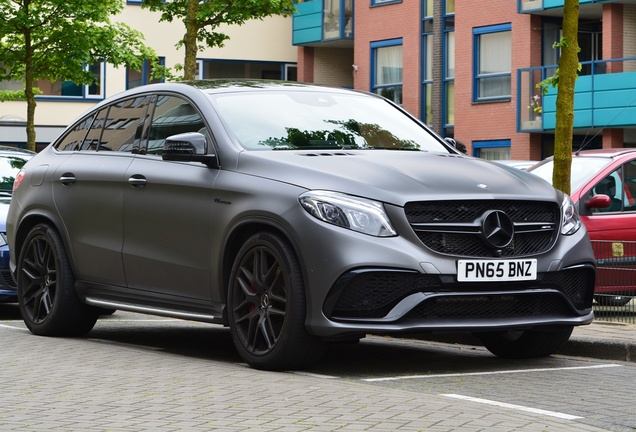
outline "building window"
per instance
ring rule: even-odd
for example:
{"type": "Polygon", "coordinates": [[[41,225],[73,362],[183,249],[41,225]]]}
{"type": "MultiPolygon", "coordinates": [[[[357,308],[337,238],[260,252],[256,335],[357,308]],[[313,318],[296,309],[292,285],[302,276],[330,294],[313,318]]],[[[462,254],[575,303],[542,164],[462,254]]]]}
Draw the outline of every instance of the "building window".
{"type": "Polygon", "coordinates": [[[197,79],[230,78],[248,78],[261,79],[284,80],[296,80],[295,68],[295,64],[276,62],[247,61],[229,60],[197,60],[197,68],[196,75],[197,79]]]}
{"type": "Polygon", "coordinates": [[[103,87],[105,71],[105,63],[98,62],[86,68],[90,72],[94,74],[95,78],[95,82],[88,85],[78,85],[70,81],[63,81],[58,80],[54,82],[42,79],[37,80],[35,86],[39,88],[42,93],[38,96],[39,98],[52,96],[68,98],[100,99],[104,98],[104,89],[103,87]]]}
{"type": "Polygon", "coordinates": [[[393,40],[371,43],[372,59],[372,74],[371,78],[372,82],[371,91],[387,98],[399,104],[402,104],[402,74],[403,70],[402,61],[402,38],[393,40]]]}
{"type": "Polygon", "coordinates": [[[472,143],[473,152],[473,156],[489,160],[503,160],[510,159],[510,148],[511,144],[510,140],[493,140],[491,141],[476,141],[472,143]]]}
{"type": "Polygon", "coordinates": [[[511,24],[475,28],[473,32],[474,36],[474,101],[480,101],[510,99],[511,91],[511,24]]]}
{"type": "MultiPolygon", "coordinates": [[[[126,74],[126,88],[130,89],[144,85],[154,83],[158,83],[164,80],[160,78],[152,78],[152,66],[149,60],[145,60],[142,66],[141,72],[127,67],[126,74]]],[[[161,57],[159,59],[159,64],[163,66],[165,63],[165,58],[161,57]]]]}
{"type": "Polygon", "coordinates": [[[425,0],[424,4],[423,19],[423,26],[422,45],[424,49],[422,73],[422,102],[423,106],[421,111],[422,113],[421,118],[424,123],[430,126],[433,124],[433,100],[432,96],[433,90],[433,44],[434,40],[433,29],[433,0],[425,0]]]}

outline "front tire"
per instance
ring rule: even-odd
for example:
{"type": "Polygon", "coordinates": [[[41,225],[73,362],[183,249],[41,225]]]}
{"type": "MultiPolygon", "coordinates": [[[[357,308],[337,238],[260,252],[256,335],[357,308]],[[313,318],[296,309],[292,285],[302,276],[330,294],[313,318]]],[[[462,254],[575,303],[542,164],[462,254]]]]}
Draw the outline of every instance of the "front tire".
{"type": "Polygon", "coordinates": [[[20,311],[26,325],[33,334],[48,336],[81,336],[89,332],[94,326],[98,316],[97,309],[81,303],[74,288],[75,281],[63,243],[57,231],[47,224],[38,224],[28,233],[17,262],[17,292],[20,311]]]}
{"type": "Polygon", "coordinates": [[[323,342],[308,333],[305,327],[306,308],[304,283],[298,260],[291,246],[278,235],[269,233],[259,233],[249,238],[239,250],[232,269],[228,297],[228,318],[233,341],[240,355],[251,367],[267,370],[284,370],[304,368],[321,359],[325,351],[323,342]]]}
{"type": "Polygon", "coordinates": [[[573,326],[568,326],[557,330],[533,331],[512,331],[480,333],[476,335],[490,352],[499,357],[514,359],[521,359],[545,357],[552,355],[563,345],[567,342],[573,330],[573,326]]]}

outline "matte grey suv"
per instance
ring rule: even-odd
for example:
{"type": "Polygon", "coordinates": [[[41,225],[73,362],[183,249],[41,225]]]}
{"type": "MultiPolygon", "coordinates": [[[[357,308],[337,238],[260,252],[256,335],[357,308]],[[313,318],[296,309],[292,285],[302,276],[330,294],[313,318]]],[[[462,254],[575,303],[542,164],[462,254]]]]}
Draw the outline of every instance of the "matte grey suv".
{"type": "Polygon", "coordinates": [[[102,307],[204,321],[229,326],[237,350],[250,366],[265,369],[299,369],[319,360],[329,342],[358,340],[368,334],[473,332],[498,356],[522,358],[550,355],[570,337],[573,326],[591,322],[595,264],[589,240],[569,198],[538,177],[514,168],[464,156],[393,102],[372,94],[285,82],[249,81],[200,81],[139,87],[102,102],[71,125],[59,138],[29,162],[17,178],[8,220],[8,234],[21,311],[29,330],[40,335],[84,335],[92,329],[102,307]]]}

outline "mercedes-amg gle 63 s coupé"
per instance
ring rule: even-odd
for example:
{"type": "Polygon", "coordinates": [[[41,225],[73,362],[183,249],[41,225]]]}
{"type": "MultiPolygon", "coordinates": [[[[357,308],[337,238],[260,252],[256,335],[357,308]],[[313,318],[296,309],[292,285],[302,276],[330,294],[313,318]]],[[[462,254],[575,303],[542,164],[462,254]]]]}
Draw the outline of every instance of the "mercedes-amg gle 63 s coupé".
{"type": "Polygon", "coordinates": [[[155,84],[133,89],[99,103],[70,125],[58,139],[30,160],[17,177],[7,223],[12,273],[16,280],[20,310],[30,331],[39,335],[84,335],[94,327],[100,310],[124,310],[228,325],[238,353],[252,367],[272,370],[305,368],[319,360],[330,342],[356,341],[368,334],[421,334],[441,332],[471,332],[498,357],[525,358],[551,355],[568,339],[574,326],[591,322],[596,265],[588,236],[569,197],[540,178],[521,170],[463,155],[401,107],[375,94],[289,82],[203,81],[155,84]]]}

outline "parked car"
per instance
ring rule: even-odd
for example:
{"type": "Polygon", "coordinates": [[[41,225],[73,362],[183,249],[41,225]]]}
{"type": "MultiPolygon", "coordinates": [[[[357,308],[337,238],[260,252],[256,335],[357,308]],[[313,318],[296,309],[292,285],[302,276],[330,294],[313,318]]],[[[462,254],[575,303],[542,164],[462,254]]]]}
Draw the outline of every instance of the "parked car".
{"type": "Polygon", "coordinates": [[[14,179],[17,174],[24,165],[35,153],[30,151],[8,146],[0,146],[0,302],[13,302],[17,301],[17,296],[16,285],[11,274],[9,263],[9,248],[7,243],[6,228],[6,220],[12,193],[14,179]]]}
{"type": "Polygon", "coordinates": [[[474,332],[495,355],[517,358],[548,356],[568,340],[574,326],[591,322],[595,264],[589,239],[569,197],[534,175],[463,155],[403,109],[378,95],[286,82],[215,80],[148,85],[103,101],[74,122],[57,140],[31,160],[18,176],[7,222],[21,313],[29,330],[38,335],[85,335],[95,325],[98,307],[198,320],[228,326],[238,352],[252,367],[272,370],[302,368],[320,360],[329,342],[356,341],[368,334],[474,332]]]}
{"type": "MultiPolygon", "coordinates": [[[[598,266],[597,273],[596,299],[599,303],[609,305],[626,305],[636,294],[636,148],[591,150],[578,152],[573,155],[571,169],[571,196],[592,240],[598,266]]],[[[530,169],[531,172],[551,182],[554,163],[553,158],[548,159],[530,169]]]]}

